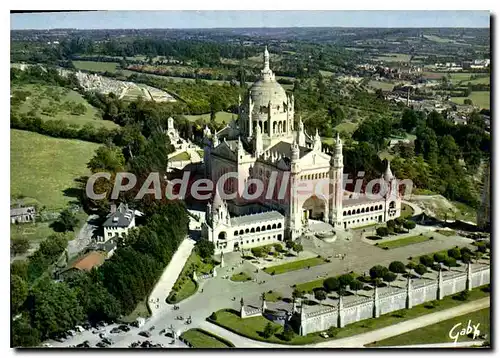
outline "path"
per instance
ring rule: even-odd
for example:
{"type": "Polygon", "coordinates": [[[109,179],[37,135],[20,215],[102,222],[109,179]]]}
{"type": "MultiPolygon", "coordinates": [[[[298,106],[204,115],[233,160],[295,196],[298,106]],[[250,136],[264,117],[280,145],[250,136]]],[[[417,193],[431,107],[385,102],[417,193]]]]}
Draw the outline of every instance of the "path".
{"type": "MultiPolygon", "coordinates": [[[[235,334],[223,328],[205,321],[198,326],[216,334],[231,341],[238,348],[305,348],[362,348],[367,344],[385,339],[437,323],[441,322],[448,319],[486,308],[490,306],[490,297],[487,297],[451,308],[423,316],[376,330],[361,334],[345,338],[307,345],[289,345],[275,344],[257,341],[252,340],[235,334]]],[[[442,347],[442,344],[436,344],[435,347],[442,347]]],[[[482,341],[477,341],[476,344],[482,344],[482,341]]]]}
{"type": "Polygon", "coordinates": [[[423,211],[421,207],[412,202],[404,200],[402,200],[402,203],[407,205],[411,207],[413,209],[413,213],[412,216],[416,216],[421,214],[423,211]]]}
{"type": "Polygon", "coordinates": [[[163,310],[169,306],[165,301],[181,272],[195,245],[195,241],[188,237],[186,237],[182,242],[170,261],[150,295],[148,302],[152,315],[156,315],[159,311],[163,310]]]}
{"type": "Polygon", "coordinates": [[[450,342],[431,344],[414,345],[396,346],[372,347],[375,348],[425,348],[423,349],[432,348],[465,348],[475,346],[480,346],[485,342],[481,340],[477,340],[475,341],[460,342],[454,343],[455,342],[450,342]]]}

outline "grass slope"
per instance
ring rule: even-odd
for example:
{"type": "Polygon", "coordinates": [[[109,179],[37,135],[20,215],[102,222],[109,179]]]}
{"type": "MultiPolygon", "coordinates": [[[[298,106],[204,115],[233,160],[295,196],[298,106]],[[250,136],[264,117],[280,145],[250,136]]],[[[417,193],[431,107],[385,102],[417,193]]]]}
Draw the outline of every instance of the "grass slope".
{"type": "Polygon", "coordinates": [[[26,91],[31,93],[26,100],[18,106],[11,107],[20,113],[27,113],[34,109],[37,115],[43,120],[61,120],[70,125],[77,125],[82,126],[88,124],[98,127],[100,126],[111,129],[119,127],[113,121],[102,120],[98,110],[87,102],[78,92],[61,87],[37,84],[27,84],[23,85],[13,85],[11,89],[11,94],[15,91],[26,91]],[[63,108],[63,104],[67,102],[72,102],[76,104],[83,104],[87,111],[81,115],[74,115],[63,108]],[[49,115],[44,113],[44,109],[50,107],[54,108],[54,113],[49,115]]]}
{"type": "Polygon", "coordinates": [[[425,236],[421,235],[423,236],[413,236],[400,239],[383,243],[381,243],[378,247],[382,248],[387,247],[390,249],[397,248],[426,241],[428,241],[430,237],[425,236]]]}
{"type": "Polygon", "coordinates": [[[68,202],[75,200],[70,196],[66,196],[63,191],[76,187],[75,179],[90,173],[86,165],[93,156],[95,151],[99,146],[98,144],[70,139],[58,139],[31,132],[16,130],[10,130],[11,138],[11,179],[11,197],[22,196],[34,199],[39,203],[49,208],[57,209],[65,207],[68,202]]]}

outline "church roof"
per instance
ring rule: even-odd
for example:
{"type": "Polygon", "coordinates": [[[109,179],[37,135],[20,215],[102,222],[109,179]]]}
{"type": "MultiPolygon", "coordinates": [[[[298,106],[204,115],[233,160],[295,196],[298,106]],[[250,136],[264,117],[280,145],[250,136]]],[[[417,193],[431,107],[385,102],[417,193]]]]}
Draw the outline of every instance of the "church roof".
{"type": "MultiPolygon", "coordinates": [[[[276,152],[281,153],[283,157],[291,158],[292,156],[292,144],[287,142],[282,141],[269,148],[265,151],[267,151],[271,153],[276,152]]],[[[311,149],[304,147],[299,146],[299,158],[301,158],[311,151],[311,149]]]]}
{"type": "Polygon", "coordinates": [[[231,225],[243,225],[255,223],[257,224],[268,221],[273,220],[280,219],[284,219],[283,215],[277,211],[271,211],[259,213],[240,216],[231,218],[231,225]]]}

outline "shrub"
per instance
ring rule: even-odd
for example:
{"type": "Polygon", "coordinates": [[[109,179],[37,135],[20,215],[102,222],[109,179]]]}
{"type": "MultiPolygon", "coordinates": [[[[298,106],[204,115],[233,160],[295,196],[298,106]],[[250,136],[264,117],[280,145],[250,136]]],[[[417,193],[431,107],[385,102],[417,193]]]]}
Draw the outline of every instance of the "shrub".
{"type": "Polygon", "coordinates": [[[339,328],[332,326],[327,330],[327,334],[331,337],[336,337],[338,334],[340,330],[339,328]]]}
{"type": "Polygon", "coordinates": [[[469,292],[465,290],[460,292],[456,295],[452,297],[457,300],[464,301],[468,300],[469,296],[469,292]]]}
{"type": "Polygon", "coordinates": [[[382,236],[382,237],[390,235],[389,234],[389,229],[386,227],[380,227],[376,229],[376,232],[378,236],[382,236]]]}
{"type": "Polygon", "coordinates": [[[460,259],[462,255],[461,254],[460,249],[456,248],[451,248],[453,249],[448,250],[448,256],[457,260],[459,260],[460,259]]]}
{"type": "Polygon", "coordinates": [[[446,254],[442,253],[435,253],[434,256],[434,261],[440,263],[444,262],[446,260],[447,256],[446,254]]]}
{"type": "Polygon", "coordinates": [[[290,325],[286,324],[284,330],[282,337],[283,335],[283,340],[287,341],[291,341],[294,337],[295,333],[294,333],[292,328],[290,325]]]}
{"type": "Polygon", "coordinates": [[[217,319],[217,315],[216,312],[212,312],[211,316],[210,314],[210,319],[214,321],[218,320],[217,319]]]}
{"type": "Polygon", "coordinates": [[[334,277],[332,277],[325,279],[323,282],[323,286],[327,292],[332,292],[338,290],[339,286],[340,288],[340,283],[338,279],[334,277]]]}
{"type": "Polygon", "coordinates": [[[379,265],[375,265],[377,266],[372,267],[369,272],[371,278],[373,279],[377,278],[381,278],[389,271],[386,267],[379,265]]]}
{"type": "Polygon", "coordinates": [[[428,267],[432,266],[434,263],[434,259],[428,255],[424,255],[419,258],[419,262],[424,265],[428,267]]]}
{"type": "Polygon", "coordinates": [[[415,228],[416,227],[416,223],[410,220],[406,220],[405,222],[404,220],[403,226],[405,229],[410,230],[415,228]]]}
{"type": "Polygon", "coordinates": [[[425,274],[427,271],[427,267],[421,264],[419,264],[414,268],[416,269],[414,269],[417,274],[421,276],[425,274]]]}

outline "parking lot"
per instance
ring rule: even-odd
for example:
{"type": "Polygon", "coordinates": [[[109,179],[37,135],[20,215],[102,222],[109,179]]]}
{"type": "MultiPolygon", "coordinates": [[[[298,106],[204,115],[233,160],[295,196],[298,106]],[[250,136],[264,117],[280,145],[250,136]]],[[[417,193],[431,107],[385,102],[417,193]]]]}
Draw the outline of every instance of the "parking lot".
{"type": "Polygon", "coordinates": [[[129,325],[126,325],[131,329],[127,332],[111,333],[112,330],[122,325],[120,324],[112,324],[100,329],[94,328],[80,332],[76,332],[74,336],[70,336],[62,342],[51,340],[46,342],[52,347],[62,348],[75,347],[83,342],[88,341],[89,348],[129,348],[135,342],[139,342],[136,348],[147,348],[157,344],[156,348],[187,348],[187,346],[177,339],[174,343],[172,338],[166,334],[170,335],[170,331],[167,326],[163,327],[157,326],[151,329],[153,327],[147,320],[145,324],[140,328],[129,325]],[[145,331],[150,332],[150,337],[144,337],[138,333],[145,331]],[[103,341],[108,340],[112,344],[98,344],[103,341]],[[163,329],[165,332],[160,333],[163,329]],[[147,340],[150,344],[145,343],[147,340]]]}

